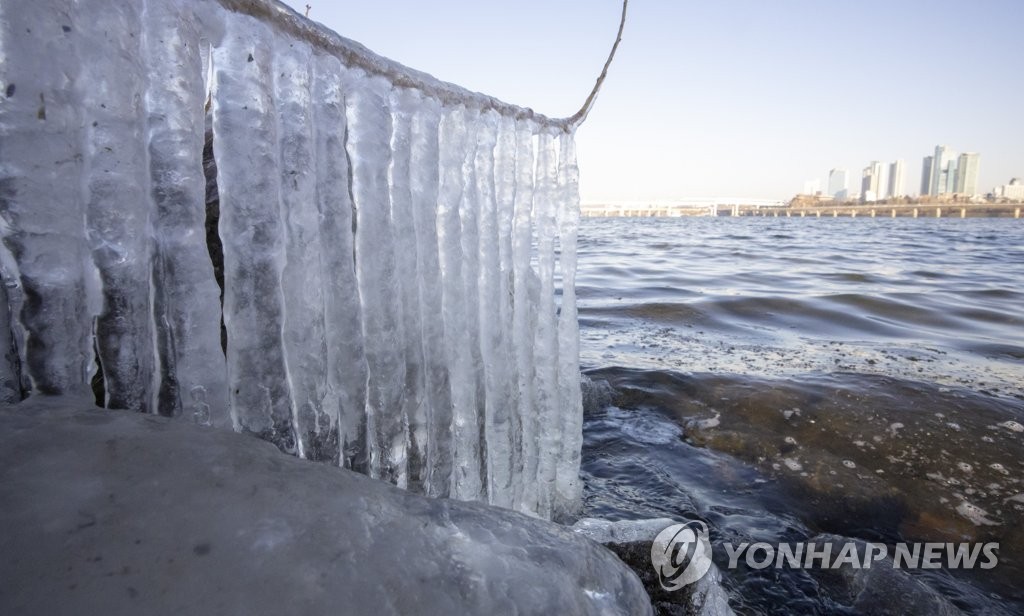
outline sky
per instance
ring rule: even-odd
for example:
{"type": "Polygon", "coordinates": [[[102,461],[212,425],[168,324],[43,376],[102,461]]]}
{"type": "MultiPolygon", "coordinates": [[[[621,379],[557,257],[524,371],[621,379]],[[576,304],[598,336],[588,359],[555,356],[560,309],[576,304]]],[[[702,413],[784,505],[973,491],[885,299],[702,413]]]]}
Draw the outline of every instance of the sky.
{"type": "MultiPolygon", "coordinates": [[[[668,201],[720,197],[788,199],[801,190],[807,180],[819,179],[825,187],[829,168],[847,168],[858,189],[862,170],[873,160],[905,159],[906,193],[918,193],[922,161],[938,144],[981,153],[979,188],[986,191],[1024,173],[1024,0],[857,0],[710,0],[706,1],[632,0],[620,49],[594,109],[577,134],[583,203],[668,201]]],[[[300,12],[310,3],[311,18],[381,54],[436,77],[554,117],[572,116],[583,103],[606,58],[618,26],[622,3],[617,0],[372,0],[288,0],[300,12]]]]}

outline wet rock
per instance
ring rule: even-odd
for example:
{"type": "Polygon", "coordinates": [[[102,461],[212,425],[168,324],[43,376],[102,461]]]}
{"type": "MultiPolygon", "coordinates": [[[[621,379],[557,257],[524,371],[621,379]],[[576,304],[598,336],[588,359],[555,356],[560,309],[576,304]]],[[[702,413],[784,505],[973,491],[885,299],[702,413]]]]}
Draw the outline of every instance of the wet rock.
{"type": "Polygon", "coordinates": [[[607,550],[561,526],[481,504],[424,498],[348,471],[283,455],[273,446],[252,437],[158,417],[125,412],[95,410],[88,399],[33,398],[17,406],[0,409],[0,575],[0,613],[7,614],[397,614],[650,614],[650,602],[637,577],[607,550]]]}

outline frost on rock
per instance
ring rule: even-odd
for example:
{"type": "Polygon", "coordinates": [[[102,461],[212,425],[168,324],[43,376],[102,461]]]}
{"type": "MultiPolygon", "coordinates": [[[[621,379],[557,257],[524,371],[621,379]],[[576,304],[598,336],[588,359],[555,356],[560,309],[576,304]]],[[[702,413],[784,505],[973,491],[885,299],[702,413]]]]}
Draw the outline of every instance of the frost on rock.
{"type": "Polygon", "coordinates": [[[303,19],[272,0],[144,0],[42,0],[0,12],[0,277],[0,398],[11,402],[30,394],[94,391],[104,406],[172,416],[253,433],[302,458],[326,460],[428,495],[481,500],[547,518],[571,515],[578,507],[582,412],[574,283],[579,199],[572,121],[551,119],[442,82],[392,62],[303,19]],[[217,188],[219,249],[223,255],[223,290],[217,285],[207,241],[206,183],[217,188]],[[215,172],[203,168],[204,127],[211,126],[215,172]]]}
{"type": "Polygon", "coordinates": [[[0,614],[102,614],[106,615],[227,613],[260,616],[287,614],[457,615],[462,614],[652,614],[651,604],[638,578],[610,552],[561,526],[482,504],[422,497],[342,469],[283,456],[268,444],[232,433],[134,413],[91,409],[91,401],[64,397],[40,397],[11,408],[0,408],[0,544],[0,575],[4,581],[0,614]]]}

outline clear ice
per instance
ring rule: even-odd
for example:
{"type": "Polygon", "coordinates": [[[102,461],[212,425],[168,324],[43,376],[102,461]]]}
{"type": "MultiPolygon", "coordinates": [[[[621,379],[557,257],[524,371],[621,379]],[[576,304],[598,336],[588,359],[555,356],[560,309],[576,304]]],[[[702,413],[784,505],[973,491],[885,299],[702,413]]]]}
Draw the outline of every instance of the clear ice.
{"type": "Polygon", "coordinates": [[[257,434],[299,457],[329,461],[428,495],[484,501],[546,518],[570,514],[578,507],[582,412],[574,286],[579,197],[572,125],[441,82],[388,60],[305,20],[273,0],[44,0],[0,6],[0,398],[10,403],[28,395],[80,392],[101,381],[104,406],[166,415],[257,434]],[[207,125],[212,128],[225,287],[219,289],[207,244],[203,147],[207,125]]]}

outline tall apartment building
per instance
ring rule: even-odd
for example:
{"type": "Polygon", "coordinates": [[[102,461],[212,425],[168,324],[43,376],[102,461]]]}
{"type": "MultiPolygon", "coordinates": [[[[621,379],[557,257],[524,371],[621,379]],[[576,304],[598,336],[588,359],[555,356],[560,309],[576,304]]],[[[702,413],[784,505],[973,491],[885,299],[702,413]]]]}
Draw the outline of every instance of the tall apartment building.
{"type": "Polygon", "coordinates": [[[945,145],[937,145],[932,163],[931,184],[929,195],[938,195],[955,192],[957,172],[957,153],[945,145]]]}
{"type": "Polygon", "coordinates": [[[920,196],[925,196],[931,194],[932,179],[932,174],[934,169],[933,160],[933,156],[926,156],[923,160],[921,180],[920,191],[920,196]]]}
{"type": "Polygon", "coordinates": [[[961,153],[957,162],[955,186],[952,192],[969,196],[974,196],[978,194],[978,178],[980,163],[980,154],[973,152],[961,153]]]}
{"type": "Polygon", "coordinates": [[[902,197],[904,194],[904,160],[898,159],[890,164],[887,192],[887,197],[902,197]]]}
{"type": "Polygon", "coordinates": [[[828,182],[828,193],[834,198],[838,200],[846,199],[849,195],[848,186],[848,171],[844,169],[835,168],[830,170],[828,182]]]}
{"type": "Polygon", "coordinates": [[[861,192],[862,200],[870,202],[878,199],[883,170],[883,164],[879,161],[872,161],[868,167],[864,168],[862,173],[861,192]]]}

